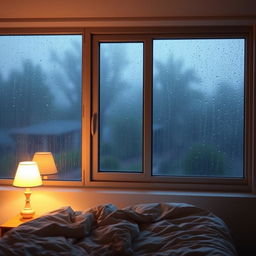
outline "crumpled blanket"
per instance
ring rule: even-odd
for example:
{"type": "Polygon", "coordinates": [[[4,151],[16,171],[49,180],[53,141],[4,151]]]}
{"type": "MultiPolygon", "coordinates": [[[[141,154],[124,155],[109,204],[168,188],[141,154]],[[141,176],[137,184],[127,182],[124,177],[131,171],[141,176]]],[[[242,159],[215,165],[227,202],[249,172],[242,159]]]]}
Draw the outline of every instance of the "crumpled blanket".
{"type": "Polygon", "coordinates": [[[17,255],[35,256],[40,255],[51,256],[62,255],[68,256],[72,255],[77,256],[83,255],[102,256],[127,256],[133,255],[161,256],[165,255],[182,256],[227,256],[233,256],[237,255],[229,230],[225,223],[219,218],[209,211],[188,204],[178,203],[153,203],[149,204],[141,204],[128,207],[123,209],[119,209],[112,204],[100,205],[85,211],[75,211],[70,207],[64,207],[21,225],[6,233],[0,240],[0,256],[17,255]]]}

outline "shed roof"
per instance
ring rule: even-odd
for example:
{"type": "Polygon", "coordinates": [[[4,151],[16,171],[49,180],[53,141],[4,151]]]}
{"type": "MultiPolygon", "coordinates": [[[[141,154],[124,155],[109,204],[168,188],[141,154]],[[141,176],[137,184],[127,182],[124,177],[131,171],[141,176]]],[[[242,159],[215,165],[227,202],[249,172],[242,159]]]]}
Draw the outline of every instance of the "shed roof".
{"type": "Polygon", "coordinates": [[[75,120],[54,120],[42,123],[20,128],[15,128],[10,131],[10,134],[19,134],[38,135],[59,135],[71,132],[73,132],[81,130],[81,121],[75,120]]]}

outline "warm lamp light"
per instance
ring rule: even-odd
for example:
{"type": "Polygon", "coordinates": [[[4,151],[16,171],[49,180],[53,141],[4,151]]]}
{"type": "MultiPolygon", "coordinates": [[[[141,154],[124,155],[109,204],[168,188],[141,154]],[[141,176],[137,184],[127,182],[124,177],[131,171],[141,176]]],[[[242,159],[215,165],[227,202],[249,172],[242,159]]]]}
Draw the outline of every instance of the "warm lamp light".
{"type": "Polygon", "coordinates": [[[57,172],[57,170],[53,156],[51,152],[36,152],[33,157],[33,161],[37,162],[39,168],[40,174],[44,177],[42,178],[47,179],[48,177],[48,175],[56,174],[57,172]]]}
{"type": "Polygon", "coordinates": [[[15,177],[13,182],[13,186],[26,188],[24,193],[26,198],[25,205],[24,209],[20,212],[21,216],[26,219],[28,218],[32,218],[35,212],[31,207],[30,202],[30,198],[31,194],[30,187],[34,187],[42,185],[42,181],[38,167],[37,163],[35,162],[30,161],[26,161],[24,162],[20,162],[17,169],[15,177]]]}

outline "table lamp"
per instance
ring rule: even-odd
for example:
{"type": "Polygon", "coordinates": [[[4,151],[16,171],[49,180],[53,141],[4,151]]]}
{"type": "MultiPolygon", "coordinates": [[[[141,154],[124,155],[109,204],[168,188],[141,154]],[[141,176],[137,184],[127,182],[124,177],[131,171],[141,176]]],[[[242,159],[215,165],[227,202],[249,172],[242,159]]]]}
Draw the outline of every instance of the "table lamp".
{"type": "Polygon", "coordinates": [[[33,161],[37,162],[39,169],[41,176],[42,174],[43,179],[48,179],[48,175],[52,175],[57,173],[57,170],[55,162],[53,156],[51,152],[36,152],[33,157],[33,161]]]}
{"type": "Polygon", "coordinates": [[[32,218],[35,212],[31,207],[30,203],[30,199],[31,193],[30,187],[34,187],[42,185],[42,181],[38,167],[37,163],[32,161],[25,161],[19,163],[13,183],[13,186],[26,188],[24,193],[26,198],[25,202],[25,207],[20,212],[22,218],[27,219],[32,218]]]}

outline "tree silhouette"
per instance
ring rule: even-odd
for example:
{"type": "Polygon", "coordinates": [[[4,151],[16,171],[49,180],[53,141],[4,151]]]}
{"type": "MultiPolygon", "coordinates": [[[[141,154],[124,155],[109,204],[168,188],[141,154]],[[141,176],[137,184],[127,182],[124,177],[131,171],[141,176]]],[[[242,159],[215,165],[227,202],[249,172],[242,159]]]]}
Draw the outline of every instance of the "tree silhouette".
{"type": "Polygon", "coordinates": [[[180,155],[189,142],[195,134],[191,134],[191,127],[196,126],[196,121],[195,114],[199,108],[199,104],[203,97],[203,94],[198,90],[194,89],[191,85],[199,80],[193,69],[184,69],[184,63],[180,60],[175,60],[171,55],[166,62],[155,61],[154,66],[155,70],[154,83],[153,110],[153,130],[156,126],[161,131],[161,135],[156,138],[162,138],[161,142],[155,139],[154,139],[153,149],[154,147],[155,160],[159,159],[159,154],[168,154],[169,162],[171,162],[170,154],[174,158],[180,155]]]}
{"type": "MultiPolygon", "coordinates": [[[[82,58],[81,53],[81,44],[74,42],[71,49],[67,50],[63,56],[59,56],[53,51],[51,54],[52,61],[56,63],[60,70],[59,72],[54,72],[55,80],[61,87],[69,105],[71,106],[70,117],[80,118],[81,108],[81,80],[82,82],[81,73],[81,62],[82,58]]],[[[107,111],[115,101],[119,94],[128,84],[122,78],[122,73],[126,64],[126,54],[121,46],[117,45],[106,51],[100,51],[100,85],[101,91],[100,104],[101,122],[105,122],[105,117],[107,111]]]]}
{"type": "MultiPolygon", "coordinates": [[[[60,71],[55,70],[53,75],[57,84],[61,87],[61,90],[64,94],[66,98],[66,102],[68,103],[68,110],[65,110],[64,118],[76,119],[80,119],[81,115],[81,104],[82,90],[81,92],[82,74],[81,66],[82,62],[81,49],[81,44],[77,42],[73,42],[72,48],[68,50],[61,56],[57,55],[55,51],[52,51],[51,56],[52,61],[56,63],[60,71]]],[[[62,118],[62,114],[63,109],[60,109],[59,112],[60,118],[62,118]]]]}
{"type": "Polygon", "coordinates": [[[100,106],[101,122],[105,122],[105,117],[107,114],[107,112],[115,102],[116,100],[123,91],[128,86],[127,82],[123,77],[123,72],[127,64],[127,59],[126,55],[125,48],[118,44],[116,44],[115,47],[112,47],[106,51],[100,51],[100,106]]]}
{"type": "Polygon", "coordinates": [[[53,96],[49,88],[46,83],[46,78],[40,65],[35,65],[29,60],[27,60],[23,63],[22,70],[12,70],[6,80],[1,79],[1,91],[0,98],[1,110],[0,114],[1,126],[2,129],[22,127],[41,122],[51,119],[51,115],[53,108],[53,96]]]}

